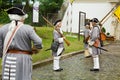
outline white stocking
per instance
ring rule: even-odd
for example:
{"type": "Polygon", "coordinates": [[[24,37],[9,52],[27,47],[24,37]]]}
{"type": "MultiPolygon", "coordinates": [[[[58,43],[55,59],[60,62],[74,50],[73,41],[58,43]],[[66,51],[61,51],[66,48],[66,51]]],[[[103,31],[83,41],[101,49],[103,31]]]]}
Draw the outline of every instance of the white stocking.
{"type": "Polygon", "coordinates": [[[99,56],[97,54],[96,57],[93,57],[94,68],[93,66],[94,69],[99,69],[100,68],[99,63],[99,56]]]}
{"type": "Polygon", "coordinates": [[[53,70],[56,70],[60,68],[59,64],[60,56],[56,56],[58,57],[54,57],[53,64],[53,70]]]}

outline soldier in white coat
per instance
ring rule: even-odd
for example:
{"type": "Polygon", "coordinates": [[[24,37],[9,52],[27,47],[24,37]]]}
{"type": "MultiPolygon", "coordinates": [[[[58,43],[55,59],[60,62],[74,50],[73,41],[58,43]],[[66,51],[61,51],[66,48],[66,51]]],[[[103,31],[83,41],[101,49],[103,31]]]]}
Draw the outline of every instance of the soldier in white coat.
{"type": "Polygon", "coordinates": [[[84,50],[85,48],[84,53],[85,58],[87,58],[91,57],[91,55],[89,51],[89,47],[88,42],[90,35],[90,30],[91,32],[90,27],[90,23],[88,23],[90,22],[86,23],[84,33],[84,41],[83,39],[84,46],[84,50]]]}
{"type": "Polygon", "coordinates": [[[55,28],[53,32],[53,34],[54,42],[58,42],[59,44],[57,51],[53,51],[52,49],[52,54],[54,58],[53,61],[53,70],[56,71],[61,71],[64,69],[62,68],[61,68],[59,64],[60,64],[60,59],[62,52],[63,54],[64,48],[64,38],[66,37],[61,37],[61,34],[60,36],[59,31],[62,35],[63,33],[61,29],[61,20],[57,20],[54,24],[55,28]]]}
{"type": "Polygon", "coordinates": [[[32,26],[25,24],[24,25],[24,21],[27,17],[27,15],[24,10],[24,6],[20,5],[16,5],[11,8],[7,10],[8,15],[11,21],[10,23],[3,25],[0,29],[0,54],[2,58],[2,80],[32,80],[32,56],[31,58],[32,52],[32,41],[36,48],[41,49],[42,47],[42,40],[35,32],[32,26]]]}
{"type": "Polygon", "coordinates": [[[90,36],[90,40],[88,42],[89,46],[91,46],[92,52],[93,64],[93,68],[89,70],[92,71],[99,71],[100,67],[99,63],[99,59],[100,49],[97,47],[100,47],[100,30],[98,26],[97,25],[98,21],[99,22],[97,18],[94,18],[91,20],[90,21],[93,27],[91,30],[90,36]]]}

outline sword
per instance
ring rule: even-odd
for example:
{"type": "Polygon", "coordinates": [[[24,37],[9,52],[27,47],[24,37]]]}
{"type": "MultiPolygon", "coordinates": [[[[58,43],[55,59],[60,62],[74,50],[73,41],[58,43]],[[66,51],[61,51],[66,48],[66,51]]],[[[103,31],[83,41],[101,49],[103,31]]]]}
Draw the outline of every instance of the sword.
{"type": "Polygon", "coordinates": [[[99,47],[93,46],[97,48],[108,52],[108,50],[101,47],[99,47]]]}
{"type": "Polygon", "coordinates": [[[108,52],[108,50],[98,46],[97,41],[96,42],[92,41],[91,40],[90,45],[91,45],[99,49],[103,50],[108,52]],[[92,44],[93,44],[94,45],[92,45],[92,44]]]}

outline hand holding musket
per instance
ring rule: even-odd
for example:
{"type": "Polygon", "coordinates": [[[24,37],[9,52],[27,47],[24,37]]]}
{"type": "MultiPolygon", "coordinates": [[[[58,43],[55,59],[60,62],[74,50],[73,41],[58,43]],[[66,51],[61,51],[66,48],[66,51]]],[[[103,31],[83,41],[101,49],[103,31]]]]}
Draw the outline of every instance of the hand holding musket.
{"type": "Polygon", "coordinates": [[[70,46],[70,42],[66,39],[62,33],[56,29],[56,30],[60,35],[63,39],[67,45],[68,46],[70,46]]]}
{"type": "MultiPolygon", "coordinates": [[[[70,42],[68,41],[60,31],[56,30],[60,35],[62,37],[63,37],[65,38],[63,38],[65,42],[67,45],[68,46],[70,46],[70,42]]],[[[54,26],[54,25],[47,20],[44,16],[42,16],[45,21],[52,26],[54,26]]],[[[53,28],[54,28],[55,27],[53,27],[53,28]]]]}
{"type": "Polygon", "coordinates": [[[90,37],[89,35],[86,39],[85,37],[85,42],[89,42],[87,41],[91,38],[90,37]]]}
{"type": "Polygon", "coordinates": [[[65,42],[67,45],[68,46],[70,46],[70,42],[65,38],[63,38],[65,42]]]}
{"type": "Polygon", "coordinates": [[[37,48],[33,47],[32,50],[32,54],[37,54],[39,52],[37,48]]]}

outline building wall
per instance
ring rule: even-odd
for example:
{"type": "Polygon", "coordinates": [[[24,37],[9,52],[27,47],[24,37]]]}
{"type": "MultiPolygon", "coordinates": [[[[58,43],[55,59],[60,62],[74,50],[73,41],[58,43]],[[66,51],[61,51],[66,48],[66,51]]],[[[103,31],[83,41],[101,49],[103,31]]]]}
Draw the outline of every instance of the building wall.
{"type": "MultiPolygon", "coordinates": [[[[110,11],[113,6],[109,3],[107,2],[103,2],[99,3],[95,2],[89,3],[83,3],[85,2],[81,3],[80,2],[78,3],[73,3],[72,6],[70,4],[64,15],[63,22],[63,27],[62,27],[64,32],[65,31],[66,31],[74,33],[78,33],[79,21],[79,12],[81,11],[86,13],[86,17],[87,19],[98,18],[100,20],[110,11]],[[66,13],[70,12],[71,12],[72,9],[72,16],[71,13],[69,13],[69,15],[66,13]],[[70,20],[72,19],[72,24],[70,20]],[[67,23],[68,20],[68,25],[67,23]]],[[[112,17],[108,19],[103,25],[104,28],[105,26],[106,32],[111,32],[111,26],[112,28],[111,23],[113,18],[112,17]]]]}
{"type": "Polygon", "coordinates": [[[116,19],[114,19],[112,23],[111,35],[113,33],[114,36],[116,40],[120,40],[120,24],[118,20],[116,19]]]}

